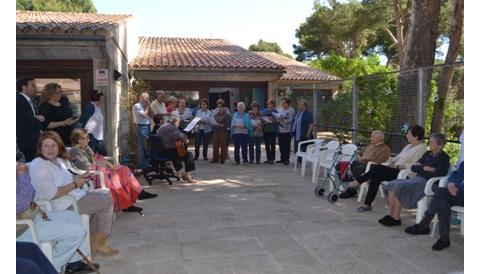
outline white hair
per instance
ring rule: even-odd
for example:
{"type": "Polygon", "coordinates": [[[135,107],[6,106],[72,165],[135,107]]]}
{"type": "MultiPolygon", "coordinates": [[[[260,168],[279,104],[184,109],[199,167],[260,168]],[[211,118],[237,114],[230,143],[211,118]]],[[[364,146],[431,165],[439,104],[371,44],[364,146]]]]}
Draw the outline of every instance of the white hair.
{"type": "Polygon", "coordinates": [[[244,110],[245,110],[245,106],[244,102],[238,102],[237,107],[238,110],[241,106],[243,109],[244,110]]]}
{"type": "Polygon", "coordinates": [[[375,135],[382,139],[382,141],[385,137],[384,132],[380,130],[375,130],[370,134],[375,135]]]}

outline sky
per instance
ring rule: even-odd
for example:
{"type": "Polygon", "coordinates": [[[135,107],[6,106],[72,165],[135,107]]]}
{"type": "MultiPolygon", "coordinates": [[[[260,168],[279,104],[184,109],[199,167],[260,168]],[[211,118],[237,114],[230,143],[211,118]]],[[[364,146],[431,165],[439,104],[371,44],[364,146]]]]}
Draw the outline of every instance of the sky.
{"type": "Polygon", "coordinates": [[[204,38],[222,38],[246,48],[262,39],[271,42],[277,42],[281,47],[283,51],[293,55],[293,45],[299,41],[295,38],[295,30],[313,11],[313,0],[196,0],[92,0],[98,13],[121,14],[131,14],[135,16],[136,28],[139,36],[179,37],[204,38]]]}

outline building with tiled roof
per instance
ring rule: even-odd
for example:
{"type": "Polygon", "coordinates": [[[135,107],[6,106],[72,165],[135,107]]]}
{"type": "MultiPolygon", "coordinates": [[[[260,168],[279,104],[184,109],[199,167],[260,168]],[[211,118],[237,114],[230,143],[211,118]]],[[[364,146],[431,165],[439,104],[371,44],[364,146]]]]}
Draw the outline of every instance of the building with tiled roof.
{"type": "Polygon", "coordinates": [[[284,66],[286,71],[281,77],[280,80],[308,81],[337,81],[341,79],[338,77],[322,71],[315,69],[304,63],[295,60],[274,52],[254,52],[257,54],[277,64],[284,66]]]}
{"type": "Polygon", "coordinates": [[[121,98],[127,96],[129,84],[128,69],[128,62],[136,56],[138,43],[132,23],[134,19],[132,15],[119,15],[65,12],[16,11],[16,61],[17,77],[27,76],[34,77],[40,93],[43,86],[51,81],[61,84],[77,116],[90,101],[90,94],[93,89],[102,90],[105,94],[105,104],[102,108],[105,118],[104,137],[109,153],[115,157],[119,156],[121,147],[126,147],[126,141],[119,137],[128,133],[128,112],[121,110],[121,98]]]}

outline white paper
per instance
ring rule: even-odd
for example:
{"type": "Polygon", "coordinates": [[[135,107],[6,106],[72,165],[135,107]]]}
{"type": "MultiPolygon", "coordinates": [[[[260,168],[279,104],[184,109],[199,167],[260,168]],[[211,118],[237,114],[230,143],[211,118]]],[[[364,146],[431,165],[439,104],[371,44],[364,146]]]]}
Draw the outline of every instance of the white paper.
{"type": "Polygon", "coordinates": [[[267,117],[262,117],[263,120],[267,123],[273,123],[271,118],[267,117]]]}
{"type": "Polygon", "coordinates": [[[252,125],[253,126],[257,127],[260,126],[260,120],[253,120],[251,121],[252,125]]]}
{"type": "Polygon", "coordinates": [[[272,115],[276,117],[277,118],[281,118],[281,114],[279,113],[272,112],[272,115]]]}
{"type": "Polygon", "coordinates": [[[194,128],[201,119],[202,118],[196,117],[187,125],[187,126],[184,130],[184,132],[189,132],[194,129],[194,128]]]}

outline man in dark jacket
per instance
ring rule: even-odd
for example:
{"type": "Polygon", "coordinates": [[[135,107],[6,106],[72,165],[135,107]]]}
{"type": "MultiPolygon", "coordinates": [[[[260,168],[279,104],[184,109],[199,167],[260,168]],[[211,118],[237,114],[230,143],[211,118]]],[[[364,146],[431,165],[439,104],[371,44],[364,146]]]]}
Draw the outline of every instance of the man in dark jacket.
{"type": "Polygon", "coordinates": [[[24,154],[26,162],[30,162],[35,157],[36,151],[36,146],[42,127],[42,122],[46,119],[41,115],[37,115],[31,99],[36,93],[37,89],[34,78],[26,77],[18,80],[17,83],[16,106],[16,135],[19,149],[24,154]]]}
{"type": "Polygon", "coordinates": [[[430,232],[429,225],[437,213],[438,215],[440,237],[432,247],[433,250],[442,250],[450,245],[449,233],[450,227],[451,207],[456,205],[460,206],[464,206],[464,162],[461,163],[458,169],[452,172],[448,179],[448,183],[446,188],[439,188],[436,190],[424,217],[421,222],[405,229],[406,233],[414,235],[429,234],[430,232]]]}

